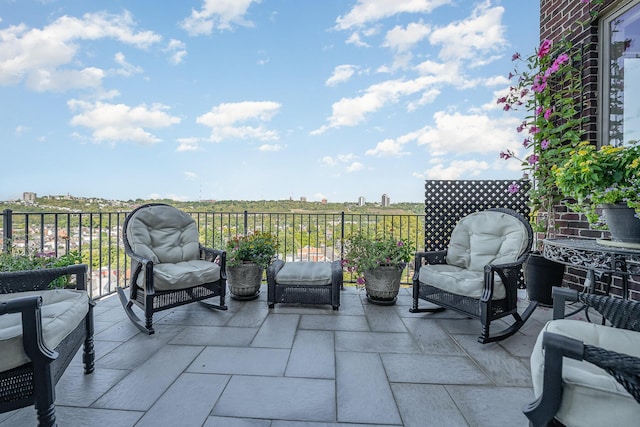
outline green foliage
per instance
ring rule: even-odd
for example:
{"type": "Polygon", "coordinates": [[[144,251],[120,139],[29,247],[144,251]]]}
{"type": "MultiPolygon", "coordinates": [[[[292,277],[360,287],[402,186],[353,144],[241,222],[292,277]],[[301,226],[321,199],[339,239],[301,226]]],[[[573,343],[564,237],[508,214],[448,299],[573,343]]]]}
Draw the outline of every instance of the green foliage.
{"type": "MultiPolygon", "coordinates": [[[[360,276],[367,270],[373,269],[381,265],[399,265],[407,263],[414,257],[415,249],[410,242],[401,239],[397,239],[390,234],[385,236],[371,237],[361,232],[356,232],[346,239],[345,243],[345,254],[343,265],[348,271],[355,272],[360,276]]],[[[357,279],[359,284],[363,283],[362,276],[357,279]]]]}
{"type": "Polygon", "coordinates": [[[245,236],[237,236],[229,240],[226,247],[227,255],[227,266],[236,266],[241,264],[245,261],[254,262],[265,268],[271,263],[277,252],[278,244],[276,237],[270,233],[266,232],[255,231],[245,236]]]}
{"type": "MultiPolygon", "coordinates": [[[[4,272],[64,267],[71,265],[82,263],[82,257],[78,251],[71,251],[63,255],[56,257],[54,253],[48,253],[23,251],[10,247],[8,251],[0,253],[0,271],[6,271],[4,272]]],[[[69,278],[63,276],[54,280],[49,284],[49,288],[60,288],[65,287],[68,283],[69,278]]]]}
{"type": "Polygon", "coordinates": [[[598,204],[608,204],[625,203],[640,215],[640,145],[635,141],[629,146],[614,147],[610,145],[602,146],[599,150],[586,140],[570,153],[570,157],[562,164],[553,170],[556,184],[562,193],[575,200],[575,203],[566,203],[572,210],[584,213],[591,224],[597,226],[604,225],[595,210],[598,204]]]}

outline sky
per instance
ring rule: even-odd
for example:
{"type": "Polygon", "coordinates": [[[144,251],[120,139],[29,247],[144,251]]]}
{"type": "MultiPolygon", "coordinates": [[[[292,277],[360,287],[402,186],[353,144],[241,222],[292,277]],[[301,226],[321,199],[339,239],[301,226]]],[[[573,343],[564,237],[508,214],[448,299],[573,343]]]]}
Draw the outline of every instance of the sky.
{"type": "Polygon", "coordinates": [[[539,1],[525,0],[191,0],[170,1],[0,0],[0,200],[18,199],[27,191],[39,195],[67,195],[123,200],[165,198],[183,201],[210,200],[296,200],[346,202],[364,197],[367,202],[380,202],[383,193],[394,203],[423,201],[425,179],[518,179],[521,175],[518,162],[501,160],[498,153],[509,148],[518,153],[523,138],[515,130],[525,112],[503,111],[495,100],[507,91],[514,52],[527,57],[539,43],[539,1]]]}

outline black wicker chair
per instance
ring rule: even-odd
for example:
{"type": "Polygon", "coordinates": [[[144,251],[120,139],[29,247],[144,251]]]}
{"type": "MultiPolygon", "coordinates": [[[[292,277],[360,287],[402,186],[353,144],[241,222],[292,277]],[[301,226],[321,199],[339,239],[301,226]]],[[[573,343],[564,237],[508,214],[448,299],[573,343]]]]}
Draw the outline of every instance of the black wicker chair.
{"type": "Polygon", "coordinates": [[[86,265],[74,265],[69,267],[0,273],[0,324],[2,328],[7,328],[0,341],[1,366],[3,370],[0,374],[0,413],[32,405],[36,408],[39,426],[55,426],[55,386],[79,348],[84,343],[83,361],[85,375],[94,371],[93,319],[93,302],[86,293],[86,265]],[[64,276],[75,277],[75,289],[48,289],[49,284],[55,279],[64,276]],[[21,324],[21,330],[14,327],[21,324]]]}
{"type": "Polygon", "coordinates": [[[154,334],[152,316],[156,312],[197,301],[209,308],[226,310],[225,300],[226,288],[226,251],[203,247],[199,242],[199,233],[194,219],[186,213],[166,204],[152,203],[140,206],[127,216],[123,225],[123,236],[125,251],[132,261],[132,271],[130,283],[130,299],[127,299],[123,289],[118,286],[117,291],[122,304],[128,316],[141,331],[150,334],[154,334]],[[131,310],[134,303],[143,310],[145,318],[144,322],[131,310]],[[221,299],[219,305],[208,303],[203,300],[217,296],[221,299]]]}
{"type": "Polygon", "coordinates": [[[534,391],[537,399],[522,409],[534,427],[552,425],[557,421],[568,426],[626,426],[637,425],[640,421],[640,302],[608,296],[578,292],[570,289],[553,287],[554,320],[548,322],[539,335],[531,357],[531,368],[534,391]],[[577,302],[600,313],[610,326],[564,318],[566,302],[577,302]]]}
{"type": "Polygon", "coordinates": [[[343,273],[340,260],[329,263],[321,262],[290,262],[286,263],[282,260],[276,260],[267,268],[268,302],[269,308],[273,308],[276,303],[321,304],[327,304],[332,306],[333,310],[338,310],[340,305],[340,293],[343,283],[343,273]]]}
{"type": "Polygon", "coordinates": [[[481,334],[478,339],[481,344],[505,339],[518,331],[534,311],[538,303],[532,301],[521,315],[517,306],[517,294],[522,265],[527,258],[533,241],[533,233],[529,222],[520,214],[510,209],[492,208],[466,216],[459,221],[452,232],[448,250],[416,253],[413,283],[413,304],[410,313],[435,312],[448,308],[481,321],[481,334]],[[495,334],[490,334],[490,322],[512,315],[514,321],[507,328],[495,334]],[[420,299],[434,304],[438,307],[419,308],[420,299]]]}

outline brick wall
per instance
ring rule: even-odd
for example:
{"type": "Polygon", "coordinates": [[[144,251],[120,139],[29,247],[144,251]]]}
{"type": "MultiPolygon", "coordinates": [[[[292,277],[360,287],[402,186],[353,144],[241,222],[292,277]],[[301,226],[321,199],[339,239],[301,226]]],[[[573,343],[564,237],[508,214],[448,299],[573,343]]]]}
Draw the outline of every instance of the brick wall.
{"type": "MultiPolygon", "coordinates": [[[[598,136],[597,120],[598,112],[598,18],[593,18],[590,12],[600,12],[611,6],[616,0],[604,0],[602,5],[583,4],[580,0],[540,0],[540,40],[549,39],[555,42],[560,40],[564,36],[571,40],[575,48],[579,49],[582,55],[583,73],[582,115],[588,119],[584,125],[585,139],[597,144],[598,136]]],[[[606,231],[592,230],[584,216],[568,210],[565,206],[560,205],[554,208],[555,233],[552,237],[608,238],[610,234],[606,231]]],[[[583,270],[567,267],[565,275],[565,284],[581,289],[585,274],[583,270]]],[[[631,297],[640,301],[640,277],[631,277],[630,285],[631,297]]],[[[612,293],[620,294],[621,288],[620,279],[615,279],[612,288],[612,293]]]]}

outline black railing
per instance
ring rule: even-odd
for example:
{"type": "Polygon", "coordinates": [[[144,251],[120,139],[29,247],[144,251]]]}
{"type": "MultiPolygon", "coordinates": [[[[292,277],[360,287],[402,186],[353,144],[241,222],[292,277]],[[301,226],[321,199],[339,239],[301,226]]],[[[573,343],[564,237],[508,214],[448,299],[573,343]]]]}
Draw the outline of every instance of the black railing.
{"type": "MultiPolygon", "coordinates": [[[[419,250],[424,249],[424,215],[365,214],[333,213],[253,213],[245,211],[240,213],[208,212],[189,212],[199,227],[201,243],[205,246],[223,249],[230,238],[257,230],[273,233],[277,237],[279,244],[279,258],[289,261],[332,261],[344,258],[343,239],[355,232],[362,232],[372,235],[390,235],[410,242],[419,250]]],[[[77,250],[89,267],[90,295],[98,298],[115,292],[117,286],[127,287],[130,271],[130,260],[125,255],[122,239],[122,228],[127,212],[104,213],[100,212],[54,213],[14,212],[8,209],[1,212],[3,218],[0,245],[6,251],[10,247],[60,256],[77,250]]],[[[410,262],[403,275],[403,283],[410,284],[414,266],[410,262]]],[[[356,278],[351,273],[345,273],[345,282],[354,283],[356,278]]]]}

